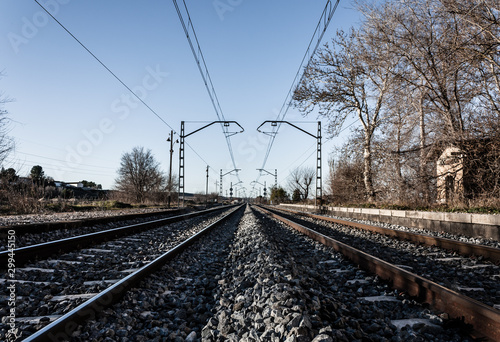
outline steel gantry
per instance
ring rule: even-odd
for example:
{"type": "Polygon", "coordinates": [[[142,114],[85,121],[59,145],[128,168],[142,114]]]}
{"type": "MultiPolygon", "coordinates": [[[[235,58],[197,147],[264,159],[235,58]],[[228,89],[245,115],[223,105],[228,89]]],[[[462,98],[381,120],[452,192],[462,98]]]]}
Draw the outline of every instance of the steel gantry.
{"type": "MultiPolygon", "coordinates": [[[[263,197],[265,201],[267,197],[267,192],[266,183],[264,180],[264,184],[261,183],[257,181],[251,181],[253,182],[249,183],[255,187],[255,184],[258,184],[264,187],[264,195],[263,197]]],[[[260,192],[260,187],[259,190],[259,196],[261,195],[260,192]]]]}
{"type": "Polygon", "coordinates": [[[263,169],[256,169],[259,171],[262,173],[262,172],[266,172],[268,174],[272,176],[274,176],[275,180],[275,188],[276,190],[278,186],[277,177],[277,170],[276,168],[274,174],[267,170],[263,169]]]}
{"type": "Polygon", "coordinates": [[[185,138],[206,128],[214,124],[218,123],[222,125],[226,128],[232,123],[236,124],[242,131],[236,132],[225,132],[226,138],[232,135],[244,132],[244,128],[235,121],[214,121],[188,134],[185,134],[185,121],[181,121],[180,137],[179,158],[179,189],[178,204],[180,207],[180,196],[182,193],[182,206],[184,206],[185,188],[185,163],[185,138]]]}
{"type": "Polygon", "coordinates": [[[241,169],[234,169],[230,171],[223,174],[223,170],[221,168],[220,171],[220,190],[220,196],[223,197],[223,176],[224,176],[233,172],[234,171],[239,172],[237,171],[241,171],[241,169]]]}
{"type": "Polygon", "coordinates": [[[259,129],[266,123],[271,123],[271,127],[275,127],[279,124],[287,124],[295,128],[312,137],[317,139],[317,147],[316,170],[316,191],[315,206],[321,205],[322,201],[322,162],[321,158],[322,152],[322,145],[321,138],[322,140],[321,127],[321,121],[318,121],[317,136],[287,121],[279,121],[267,120],[262,123],[257,129],[258,132],[273,136],[277,135],[277,131],[268,132],[264,132],[259,129]]]}

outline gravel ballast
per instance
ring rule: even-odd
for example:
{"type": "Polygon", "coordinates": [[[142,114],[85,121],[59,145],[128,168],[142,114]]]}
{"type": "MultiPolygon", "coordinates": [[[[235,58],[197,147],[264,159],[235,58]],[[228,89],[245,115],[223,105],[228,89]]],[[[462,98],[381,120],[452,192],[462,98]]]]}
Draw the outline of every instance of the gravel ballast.
{"type": "Polygon", "coordinates": [[[157,273],[150,277],[139,287],[129,292],[124,300],[79,327],[72,337],[76,341],[284,341],[290,342],[309,341],[319,342],[336,341],[470,341],[456,329],[448,329],[445,315],[440,316],[415,302],[403,294],[393,290],[385,283],[355,267],[332,249],[315,242],[279,223],[247,208],[240,221],[231,220],[183,253],[157,273]],[[411,326],[398,326],[402,319],[423,319],[430,324],[420,322],[411,326]],[[383,296],[384,301],[370,301],[377,296],[383,296]]]}
{"type": "Polygon", "coordinates": [[[59,222],[101,218],[134,214],[154,213],[160,211],[165,211],[165,209],[144,208],[138,208],[134,209],[101,210],[99,210],[76,212],[47,213],[43,214],[8,215],[0,216],[0,226],[16,226],[30,224],[59,222]]]}
{"type": "Polygon", "coordinates": [[[464,257],[455,252],[449,251],[438,247],[421,245],[370,232],[312,218],[286,213],[281,213],[284,217],[288,217],[303,225],[339,241],[346,243],[358,249],[376,256],[388,262],[396,264],[410,271],[477,300],[492,307],[500,303],[500,267],[491,262],[480,257],[464,257]]]}
{"type": "MultiPolygon", "coordinates": [[[[19,323],[20,331],[26,336],[48,324],[48,318],[52,315],[62,315],[87,299],[86,297],[74,299],[57,297],[69,295],[96,294],[103,290],[118,280],[123,278],[133,271],[143,266],[161,254],[167,251],[221,217],[224,213],[216,212],[174,223],[123,238],[106,242],[89,248],[69,253],[62,254],[50,259],[29,263],[25,267],[16,269],[16,317],[47,317],[37,324],[29,324],[19,323]]],[[[0,289],[0,316],[3,324],[8,315],[8,303],[9,291],[5,283],[0,289]]],[[[5,324],[0,325],[0,341],[8,329],[5,324]]]]}

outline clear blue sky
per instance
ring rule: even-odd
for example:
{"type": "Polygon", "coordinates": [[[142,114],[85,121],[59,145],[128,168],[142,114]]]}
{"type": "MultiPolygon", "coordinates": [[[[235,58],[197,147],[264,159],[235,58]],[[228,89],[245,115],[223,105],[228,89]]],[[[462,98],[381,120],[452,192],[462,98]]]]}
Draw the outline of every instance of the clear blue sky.
{"type": "MultiPolygon", "coordinates": [[[[113,187],[122,154],[131,151],[134,146],[142,146],[151,150],[165,172],[169,169],[169,145],[166,141],[171,129],[139,102],[66,32],[42,11],[33,0],[2,0],[0,4],[0,69],[6,74],[0,81],[0,90],[14,101],[5,105],[11,119],[10,134],[16,141],[16,149],[3,164],[5,168],[14,167],[20,175],[27,175],[33,165],[41,165],[48,176],[64,181],[92,180],[108,189],[113,187]]],[[[201,1],[187,0],[187,5],[226,120],[237,120],[246,131],[231,138],[236,163],[248,195],[251,188],[250,182],[258,178],[269,138],[255,130],[263,121],[275,119],[290,87],[326,2],[305,0],[284,1],[215,0],[201,1]],[[217,3],[225,4],[228,10],[223,13],[215,7],[217,3]]],[[[61,23],[132,89],[141,94],[147,104],[178,132],[182,120],[186,121],[186,134],[217,119],[173,4],[169,1],[116,1],[41,0],[61,23]]],[[[226,172],[233,168],[225,139],[218,125],[189,137],[185,140],[201,157],[197,156],[189,147],[186,151],[186,192],[204,191],[206,162],[210,165],[210,191],[214,191],[220,168],[226,172]]],[[[291,128],[281,127],[266,166],[268,170],[278,169],[278,182],[284,186],[289,172],[299,165],[315,167],[315,139],[291,128]]],[[[349,1],[341,1],[323,41],[329,41],[337,29],[347,29],[358,24],[358,16],[349,1]]],[[[285,119],[292,121],[305,121],[300,126],[315,134],[317,124],[305,123],[317,120],[315,116],[303,118],[297,110],[291,109],[285,119]]],[[[323,178],[327,176],[327,157],[333,147],[342,143],[340,137],[326,142],[323,147],[323,178]]],[[[224,189],[229,189],[229,182],[236,182],[236,176],[224,176],[224,189]]],[[[173,169],[178,173],[178,145],[175,145],[173,169]]],[[[262,176],[258,182],[274,183],[273,176],[262,176]]]]}

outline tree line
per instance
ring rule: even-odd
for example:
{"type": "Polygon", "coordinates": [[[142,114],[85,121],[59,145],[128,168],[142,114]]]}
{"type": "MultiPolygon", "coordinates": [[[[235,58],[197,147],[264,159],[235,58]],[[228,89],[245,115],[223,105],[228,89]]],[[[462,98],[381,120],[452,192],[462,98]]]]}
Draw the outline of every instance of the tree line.
{"type": "Polygon", "coordinates": [[[379,201],[398,203],[430,204],[436,201],[439,175],[436,171],[439,156],[446,147],[456,146],[455,160],[460,166],[452,176],[456,178],[460,170],[461,184],[473,184],[458,199],[463,202],[473,199],[500,198],[500,6],[497,0],[406,0],[402,1],[387,1],[374,4],[358,1],[356,5],[363,17],[360,27],[337,32],[331,41],[318,51],[304,73],[304,77],[294,93],[293,103],[305,116],[313,113],[328,121],[328,133],[334,137],[353,119],[360,123],[350,134],[347,142],[336,150],[330,164],[330,200],[334,202],[379,201]]]}

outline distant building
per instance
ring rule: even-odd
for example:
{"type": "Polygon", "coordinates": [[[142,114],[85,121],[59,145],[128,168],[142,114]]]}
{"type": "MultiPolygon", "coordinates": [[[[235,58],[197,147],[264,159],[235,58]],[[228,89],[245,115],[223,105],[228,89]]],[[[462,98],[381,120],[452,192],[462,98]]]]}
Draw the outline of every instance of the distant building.
{"type": "Polygon", "coordinates": [[[464,195],[464,162],[463,153],[460,148],[452,146],[453,147],[447,147],[441,154],[438,159],[436,167],[437,175],[437,201],[441,203],[448,203],[464,195]]]}
{"type": "Polygon", "coordinates": [[[472,199],[481,196],[498,196],[500,189],[500,149],[499,142],[488,139],[477,139],[461,141],[441,148],[437,158],[436,169],[437,201],[441,203],[449,203],[455,201],[462,201],[466,199],[472,199]]]}
{"type": "Polygon", "coordinates": [[[74,182],[54,181],[54,185],[59,191],[59,193],[64,193],[65,196],[69,196],[69,198],[88,199],[92,200],[97,199],[102,199],[106,197],[109,192],[106,190],[84,187],[84,184],[81,182],[74,182]]]}

